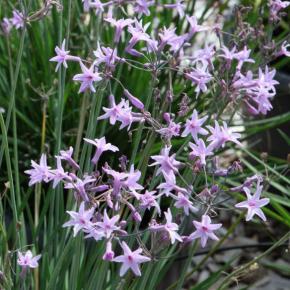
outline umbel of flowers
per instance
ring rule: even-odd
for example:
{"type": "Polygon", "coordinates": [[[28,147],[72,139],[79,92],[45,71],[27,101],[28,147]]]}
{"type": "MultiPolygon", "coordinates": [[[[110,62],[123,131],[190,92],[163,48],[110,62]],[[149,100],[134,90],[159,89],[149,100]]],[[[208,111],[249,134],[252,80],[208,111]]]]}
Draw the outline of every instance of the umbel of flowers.
{"type": "MultiPolygon", "coordinates": [[[[113,155],[120,151],[117,145],[108,143],[105,136],[93,139],[84,138],[84,142],[93,147],[95,151],[91,161],[93,165],[91,171],[83,173],[77,161],[73,159],[73,148],[61,151],[55,156],[57,168],[53,168],[47,164],[47,156],[43,153],[38,164],[32,160],[32,168],[26,171],[30,178],[29,186],[43,182],[52,184],[53,189],[60,184],[74,194],[77,210],[68,210],[68,220],[62,227],[73,227],[73,236],[83,233],[85,239],[90,238],[97,241],[105,240],[107,244],[102,259],[115,263],[121,263],[120,277],[130,270],[137,276],[141,275],[140,265],[158,259],[158,254],[143,243],[130,247],[126,241],[129,236],[140,236],[145,232],[159,237],[165,247],[177,243],[183,245],[198,240],[203,248],[209,240],[218,240],[222,226],[217,215],[212,215],[215,200],[222,191],[222,184],[219,184],[219,177],[227,177],[243,169],[238,161],[233,162],[228,168],[220,168],[217,161],[217,155],[227,146],[243,147],[240,134],[234,131],[224,119],[193,108],[184,97],[180,102],[180,110],[177,114],[169,109],[157,117],[149,111],[140,99],[132,94],[115,76],[116,67],[120,64],[157,75],[161,70],[175,73],[186,86],[194,86],[194,99],[206,96],[217,87],[222,88],[225,94],[238,109],[241,104],[253,115],[265,114],[272,109],[271,101],[276,92],[275,70],[266,65],[257,68],[251,49],[246,44],[225,46],[207,45],[192,52],[191,43],[197,34],[205,33],[221,35],[223,32],[220,23],[211,26],[199,24],[196,17],[187,14],[185,2],[179,0],[165,5],[143,0],[133,1],[109,1],[105,2],[82,0],[85,12],[93,11],[103,18],[105,27],[114,29],[114,37],[112,46],[100,42],[95,49],[93,61],[86,61],[83,56],[74,56],[69,52],[65,39],[61,46],[55,48],[56,55],[49,60],[56,63],[56,71],[62,66],[67,69],[71,61],[79,63],[81,72],[73,77],[73,81],[80,84],[79,93],[96,92],[96,87],[104,81],[117,83],[122,89],[123,95],[108,94],[108,106],[103,108],[103,112],[97,120],[108,120],[111,125],[129,131],[135,123],[144,124],[158,135],[163,144],[158,154],[150,156],[149,166],[154,168],[151,179],[155,181],[153,188],[143,182],[142,172],[126,163],[118,169],[103,161],[102,154],[108,150],[113,155]],[[187,31],[179,35],[175,26],[161,27],[146,21],[155,5],[160,9],[176,9],[179,18],[185,19],[187,31]],[[197,194],[193,184],[189,184],[181,175],[185,169],[205,178],[204,190],[197,194]],[[131,14],[116,18],[114,7],[116,4],[124,8],[131,7],[131,14]],[[173,141],[183,139],[186,150],[181,159],[179,150],[174,152],[173,141]],[[145,230],[140,227],[144,214],[153,208],[153,213],[145,230]],[[191,232],[185,236],[181,229],[182,223],[188,219],[192,221],[191,232]],[[164,199],[171,199],[171,205],[164,210],[161,205],[164,199]],[[229,71],[227,79],[220,79],[218,73],[225,70],[229,71]],[[210,184],[207,179],[209,175],[216,177],[215,182],[210,184]],[[116,248],[123,250],[118,255],[114,254],[116,248]],[[120,54],[120,47],[126,48],[120,54]],[[175,64],[171,65],[173,59],[175,64]]],[[[246,200],[237,203],[232,210],[246,210],[246,222],[256,217],[266,221],[262,208],[269,203],[269,199],[263,197],[263,179],[259,174],[245,180],[242,185],[229,189],[232,192],[242,192],[246,200]]],[[[267,3],[272,22],[280,20],[282,9],[286,8],[290,3],[274,0],[267,3]]],[[[283,55],[289,56],[287,41],[276,47],[271,52],[273,58],[283,55]]],[[[21,28],[21,23],[16,24],[19,15],[14,14],[14,20],[4,20],[7,32],[11,22],[17,28],[21,28]]],[[[37,259],[33,260],[31,253],[27,253],[28,268],[36,266],[37,259]]],[[[173,91],[170,83],[167,93],[168,104],[173,101],[173,91]]],[[[22,267],[24,258],[20,255],[19,263],[22,267]]]]}

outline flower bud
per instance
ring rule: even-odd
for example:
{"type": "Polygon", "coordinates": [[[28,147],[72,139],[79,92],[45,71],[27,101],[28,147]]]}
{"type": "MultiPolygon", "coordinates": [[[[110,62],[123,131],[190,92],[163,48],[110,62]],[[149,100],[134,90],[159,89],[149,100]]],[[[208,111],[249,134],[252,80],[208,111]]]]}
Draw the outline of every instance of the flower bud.
{"type": "Polygon", "coordinates": [[[124,90],[124,93],[125,95],[129,100],[132,105],[137,108],[137,109],[144,110],[144,104],[137,98],[132,95],[128,90],[124,90]]]}
{"type": "Polygon", "coordinates": [[[104,255],[103,256],[103,260],[110,261],[112,261],[115,255],[115,254],[112,250],[112,245],[111,241],[108,241],[106,245],[106,250],[104,255]]]}

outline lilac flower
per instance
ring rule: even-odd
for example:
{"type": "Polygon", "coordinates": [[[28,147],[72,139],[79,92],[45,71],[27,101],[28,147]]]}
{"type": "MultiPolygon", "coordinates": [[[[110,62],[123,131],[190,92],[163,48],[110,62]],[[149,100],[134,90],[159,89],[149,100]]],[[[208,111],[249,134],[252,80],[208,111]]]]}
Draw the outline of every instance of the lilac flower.
{"type": "Polygon", "coordinates": [[[171,210],[168,208],[167,212],[164,212],[166,220],[166,222],[163,228],[169,235],[171,242],[171,244],[174,244],[176,240],[183,242],[181,237],[177,232],[178,229],[178,225],[177,224],[172,222],[172,217],[171,210]]]}
{"type": "Polygon", "coordinates": [[[190,16],[186,15],[186,18],[190,26],[190,28],[188,38],[191,38],[195,33],[207,30],[209,28],[205,27],[204,27],[200,25],[199,26],[196,18],[195,16],[188,17],[190,16]]]}
{"type": "Polygon", "coordinates": [[[135,18],[134,25],[135,26],[131,25],[129,26],[128,31],[132,36],[130,40],[129,41],[128,45],[125,50],[126,50],[126,52],[134,56],[138,57],[142,56],[142,53],[139,52],[133,47],[140,41],[150,42],[150,37],[146,32],[150,24],[151,23],[147,23],[147,24],[143,26],[142,19],[141,21],[137,21],[135,18]]]}
{"type": "Polygon", "coordinates": [[[239,192],[243,190],[244,190],[245,187],[249,188],[250,187],[251,187],[253,183],[257,181],[258,183],[259,181],[259,183],[263,181],[263,178],[261,176],[254,174],[256,175],[250,176],[252,177],[247,177],[243,184],[242,185],[231,188],[230,189],[231,192],[239,192]]]}
{"type": "Polygon", "coordinates": [[[133,194],[134,197],[139,198],[139,196],[136,191],[137,190],[142,190],[144,187],[138,183],[138,181],[141,177],[141,172],[138,170],[135,171],[134,169],[134,165],[133,164],[130,168],[130,172],[128,173],[126,181],[123,182],[123,185],[127,187],[133,194]]]}
{"type": "Polygon", "coordinates": [[[177,201],[174,204],[175,207],[178,208],[183,208],[185,215],[189,215],[189,211],[193,212],[197,212],[199,210],[193,206],[192,203],[187,196],[179,192],[177,197],[177,201]]]}
{"type": "Polygon", "coordinates": [[[201,127],[207,119],[209,117],[207,116],[199,119],[198,117],[198,113],[195,109],[192,114],[191,119],[186,119],[185,129],[182,134],[181,137],[185,137],[190,134],[191,134],[195,141],[197,141],[198,137],[198,134],[205,135],[209,134],[208,133],[205,129],[201,127]]]}
{"type": "Polygon", "coordinates": [[[105,4],[100,1],[98,0],[93,0],[93,1],[89,3],[89,7],[95,9],[96,16],[97,15],[98,15],[103,12],[104,12],[104,7],[106,3],[107,4],[110,2],[105,3],[105,4]]]}
{"type": "Polygon", "coordinates": [[[80,168],[79,166],[72,157],[73,153],[73,148],[71,145],[67,151],[63,150],[60,151],[60,155],[55,157],[59,157],[59,158],[68,162],[70,166],[71,166],[77,170],[80,168]]]}
{"type": "Polygon", "coordinates": [[[148,210],[152,208],[153,207],[155,207],[159,215],[160,215],[161,211],[160,212],[160,207],[157,201],[155,200],[159,197],[154,195],[157,192],[155,191],[150,191],[146,190],[145,193],[140,195],[140,207],[148,210]]]}
{"type": "Polygon", "coordinates": [[[134,8],[135,13],[139,13],[138,14],[139,17],[144,14],[144,15],[149,16],[150,14],[150,12],[149,7],[153,5],[154,3],[154,1],[142,0],[136,0],[134,8]]]}
{"type": "Polygon", "coordinates": [[[170,140],[173,137],[179,136],[180,134],[180,130],[181,126],[180,123],[175,123],[174,121],[170,120],[167,127],[164,127],[155,131],[165,138],[170,140]]]}
{"type": "Polygon", "coordinates": [[[205,92],[207,91],[207,87],[206,84],[210,82],[213,78],[211,74],[206,70],[205,66],[201,67],[203,68],[195,68],[190,72],[185,74],[185,77],[193,82],[194,85],[196,85],[195,92],[197,93],[197,97],[199,95],[200,91],[204,93],[205,92]]]}
{"type": "Polygon", "coordinates": [[[113,70],[115,69],[115,65],[116,63],[121,61],[121,58],[117,56],[117,51],[115,48],[114,50],[109,47],[100,46],[99,42],[98,44],[98,48],[94,53],[97,59],[94,62],[95,65],[98,66],[102,63],[104,63],[108,68],[113,70]]]}
{"type": "Polygon", "coordinates": [[[157,155],[151,156],[151,159],[155,160],[156,162],[153,163],[148,166],[153,166],[160,165],[160,168],[158,168],[157,173],[158,176],[161,172],[164,176],[164,173],[167,174],[178,172],[178,168],[181,164],[180,162],[175,160],[175,156],[176,154],[169,156],[169,151],[170,153],[171,146],[165,146],[161,151],[161,155],[157,155]]]}
{"type": "Polygon", "coordinates": [[[136,276],[141,276],[140,267],[139,269],[139,264],[146,262],[149,262],[151,259],[148,257],[139,254],[143,253],[141,248],[140,248],[134,251],[131,251],[131,250],[126,243],[126,242],[123,241],[121,245],[123,250],[123,255],[117,256],[119,257],[114,258],[114,262],[122,263],[122,265],[120,269],[120,274],[121,278],[130,268],[136,276]]]}
{"type": "Polygon", "coordinates": [[[53,188],[54,188],[58,185],[60,181],[68,179],[70,179],[67,172],[65,172],[62,166],[61,162],[61,158],[59,157],[57,157],[57,169],[51,170],[49,171],[52,173],[51,180],[53,180],[53,188]]]}
{"type": "Polygon", "coordinates": [[[176,28],[168,28],[164,27],[162,31],[158,34],[161,41],[160,41],[158,49],[159,52],[163,50],[165,46],[173,41],[174,41],[177,36],[175,32],[176,28]]]}
{"type": "Polygon", "coordinates": [[[289,1],[273,0],[269,0],[270,12],[270,19],[274,20],[279,20],[279,14],[281,10],[287,8],[290,4],[290,2],[289,1]]]}
{"type": "Polygon", "coordinates": [[[24,16],[21,12],[17,10],[13,10],[13,17],[11,18],[11,22],[12,24],[16,29],[23,28],[25,24],[24,17],[24,16]]]}
{"type": "Polygon", "coordinates": [[[83,200],[87,202],[89,201],[89,198],[86,191],[86,184],[96,181],[96,179],[90,176],[85,176],[85,178],[83,180],[75,176],[74,178],[75,179],[70,182],[65,184],[65,188],[68,189],[73,189],[74,191],[75,196],[76,200],[78,200],[80,196],[82,199],[83,200]]]}
{"type": "Polygon", "coordinates": [[[219,55],[220,58],[224,58],[226,62],[226,69],[229,69],[233,60],[234,59],[235,59],[236,48],[235,46],[230,50],[225,46],[224,45],[221,49],[221,51],[224,53],[219,55]]]}
{"type": "Polygon", "coordinates": [[[51,167],[47,166],[47,159],[46,154],[42,154],[40,159],[40,163],[38,164],[32,160],[31,163],[31,167],[32,165],[33,169],[27,170],[24,172],[29,175],[30,175],[29,187],[35,184],[36,183],[41,183],[43,180],[46,184],[47,183],[51,180],[52,176],[51,171],[50,173],[50,168],[51,167]]]}
{"type": "Polygon", "coordinates": [[[110,169],[103,168],[103,169],[106,173],[107,174],[113,177],[113,194],[116,196],[120,194],[120,191],[123,185],[125,180],[128,176],[126,173],[122,172],[118,172],[114,170],[110,169]]]}
{"type": "Polygon", "coordinates": [[[92,92],[94,92],[95,94],[96,91],[93,85],[94,82],[98,82],[102,79],[99,74],[99,73],[95,71],[94,65],[93,65],[89,68],[87,68],[81,61],[80,64],[82,70],[82,74],[78,74],[73,77],[73,80],[81,82],[81,86],[78,93],[80,93],[84,92],[88,89],[92,92]]]}
{"type": "Polygon", "coordinates": [[[19,251],[17,252],[18,254],[17,264],[22,267],[23,270],[25,270],[28,268],[37,268],[38,266],[38,261],[41,257],[41,255],[33,256],[32,252],[29,250],[24,253],[19,252],[19,251]]]}
{"type": "Polygon", "coordinates": [[[171,9],[172,9],[176,10],[179,15],[180,18],[183,18],[185,13],[184,12],[184,11],[186,7],[186,6],[187,5],[183,4],[184,0],[175,0],[175,3],[171,4],[165,4],[164,7],[171,9]]]}
{"type": "Polygon", "coordinates": [[[161,195],[166,194],[164,195],[169,196],[173,191],[182,193],[187,194],[187,190],[178,186],[176,183],[176,179],[174,174],[172,172],[168,174],[167,175],[164,171],[163,175],[165,179],[165,182],[158,185],[157,189],[160,189],[160,193],[161,195]]]}
{"type": "Polygon", "coordinates": [[[215,121],[215,127],[207,126],[211,133],[211,136],[208,137],[207,141],[211,141],[209,148],[212,150],[220,147],[224,147],[225,143],[229,141],[234,143],[240,146],[242,146],[242,144],[237,140],[242,136],[238,133],[234,133],[229,127],[228,129],[226,122],[223,122],[223,126],[220,126],[216,120],[215,121]]]}
{"type": "Polygon", "coordinates": [[[214,68],[212,60],[215,54],[215,45],[213,44],[209,46],[207,45],[202,49],[195,51],[194,56],[194,58],[193,56],[195,62],[200,61],[203,65],[201,69],[201,70],[205,71],[208,65],[210,69],[212,69],[214,68]]]}
{"type": "Polygon", "coordinates": [[[113,261],[115,254],[112,250],[112,245],[111,241],[108,241],[106,244],[106,249],[105,253],[102,258],[104,259],[102,260],[109,261],[113,261]]]}
{"type": "Polygon", "coordinates": [[[83,201],[80,205],[79,210],[78,212],[72,211],[67,211],[71,218],[69,221],[63,224],[63,227],[69,227],[73,226],[74,227],[73,229],[74,235],[73,233],[74,238],[80,230],[84,230],[88,228],[92,223],[91,224],[91,220],[94,214],[95,208],[93,208],[93,207],[87,210],[85,210],[85,204],[83,201]]]}
{"type": "Polygon", "coordinates": [[[238,62],[237,69],[240,70],[245,62],[251,63],[255,63],[255,61],[253,59],[249,58],[251,51],[250,49],[247,49],[246,45],[243,50],[238,52],[234,54],[234,58],[238,60],[238,62]]]}
{"type": "Polygon", "coordinates": [[[192,151],[190,153],[190,158],[194,158],[198,157],[200,160],[202,166],[206,165],[206,157],[209,156],[213,155],[212,148],[211,150],[210,146],[207,147],[202,139],[198,139],[195,144],[191,142],[189,142],[189,147],[190,147],[192,151]]]}
{"type": "Polygon", "coordinates": [[[59,71],[58,70],[60,67],[62,63],[65,68],[68,68],[67,61],[80,61],[80,58],[78,57],[73,56],[69,55],[69,51],[67,51],[65,50],[65,46],[66,40],[64,39],[60,48],[57,46],[56,45],[55,51],[57,55],[49,60],[52,62],[57,62],[57,65],[55,71],[59,71]]]}
{"type": "Polygon", "coordinates": [[[5,17],[5,19],[4,17],[1,23],[1,27],[3,32],[6,36],[8,36],[12,28],[13,27],[11,22],[10,19],[9,19],[5,17]]]}
{"type": "Polygon", "coordinates": [[[130,19],[126,19],[124,20],[123,18],[118,20],[111,18],[105,18],[104,20],[108,22],[113,26],[115,27],[115,31],[114,42],[117,43],[120,41],[121,34],[123,29],[127,26],[134,22],[134,20],[130,19]]]}
{"type": "Polygon", "coordinates": [[[261,208],[262,207],[266,205],[270,202],[270,198],[264,198],[260,199],[261,194],[263,187],[260,183],[259,181],[257,184],[257,189],[254,195],[252,197],[250,189],[246,187],[242,188],[246,194],[247,198],[247,200],[239,203],[235,205],[235,207],[240,208],[247,208],[248,212],[247,211],[246,221],[252,220],[251,219],[255,216],[253,215],[257,215],[264,221],[266,221],[266,218],[261,208]]]}
{"type": "Polygon", "coordinates": [[[119,229],[121,228],[115,225],[118,221],[120,217],[119,215],[114,216],[111,218],[108,217],[106,209],[104,212],[103,221],[101,222],[96,222],[95,225],[103,231],[105,236],[107,239],[111,236],[113,232],[119,229]]]}
{"type": "Polygon", "coordinates": [[[84,12],[89,12],[90,6],[90,0],[82,0],[83,4],[84,12]]]}
{"type": "Polygon", "coordinates": [[[118,147],[115,146],[110,143],[106,143],[106,141],[105,137],[103,137],[99,139],[90,140],[92,139],[83,138],[88,143],[92,144],[92,145],[96,146],[96,149],[95,154],[91,161],[93,164],[97,164],[98,161],[102,153],[106,151],[110,151],[114,152],[119,151],[118,147]]]}
{"type": "Polygon", "coordinates": [[[109,118],[109,121],[111,125],[115,125],[115,124],[118,119],[118,118],[122,113],[124,106],[125,101],[123,98],[121,101],[118,105],[116,105],[114,96],[112,95],[109,96],[110,104],[111,108],[107,108],[103,107],[103,109],[105,112],[105,114],[98,117],[97,120],[100,120],[109,118]]]}
{"type": "Polygon", "coordinates": [[[212,224],[211,221],[210,217],[208,215],[204,215],[202,216],[202,220],[201,222],[193,221],[193,223],[196,229],[196,231],[191,234],[188,238],[189,240],[193,240],[199,238],[201,239],[201,246],[204,248],[207,242],[208,238],[215,240],[219,240],[217,236],[214,233],[215,230],[219,229],[222,225],[223,224],[212,224]]]}

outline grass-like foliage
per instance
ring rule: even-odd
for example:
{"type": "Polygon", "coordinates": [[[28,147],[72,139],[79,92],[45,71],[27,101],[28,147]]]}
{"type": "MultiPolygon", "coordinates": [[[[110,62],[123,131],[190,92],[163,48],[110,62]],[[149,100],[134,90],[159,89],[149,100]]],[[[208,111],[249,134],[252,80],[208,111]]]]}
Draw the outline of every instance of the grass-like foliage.
{"type": "MultiPolygon", "coordinates": [[[[290,215],[288,166],[286,158],[282,159],[259,151],[260,134],[276,128],[286,147],[290,137],[280,128],[290,120],[290,112],[286,110],[280,115],[268,115],[282,85],[277,75],[289,64],[287,12],[290,2],[277,0],[243,1],[234,6],[231,1],[166,0],[22,0],[16,1],[2,0],[0,6],[1,27],[0,44],[0,142],[0,289],[103,289],[214,289],[224,289],[289,240],[290,215]],[[239,228],[246,223],[259,228],[257,234],[267,245],[254,258],[237,266],[237,257],[233,256],[203,281],[196,278],[214,254],[228,250],[224,245],[240,234],[239,228]]],[[[267,267],[286,273],[286,268],[274,266],[267,262],[267,267]]]]}

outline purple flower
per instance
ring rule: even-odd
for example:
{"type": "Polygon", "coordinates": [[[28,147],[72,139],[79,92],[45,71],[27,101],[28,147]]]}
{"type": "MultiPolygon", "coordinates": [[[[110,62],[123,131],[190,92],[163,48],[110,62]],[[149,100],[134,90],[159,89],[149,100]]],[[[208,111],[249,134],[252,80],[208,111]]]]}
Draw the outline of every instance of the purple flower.
{"type": "Polygon", "coordinates": [[[96,179],[90,176],[85,176],[84,180],[81,179],[75,176],[74,178],[75,179],[70,182],[65,184],[65,188],[68,189],[73,189],[74,191],[75,196],[76,200],[78,200],[80,196],[82,199],[83,200],[87,202],[89,201],[89,198],[86,191],[86,184],[96,181],[96,179]]]}
{"type": "Polygon", "coordinates": [[[103,168],[103,169],[106,173],[107,174],[113,177],[113,194],[116,196],[120,194],[120,191],[124,183],[124,182],[128,175],[126,173],[122,172],[118,172],[114,170],[110,169],[103,168]]]}
{"type": "Polygon", "coordinates": [[[68,174],[69,173],[65,172],[62,166],[61,162],[61,158],[59,157],[57,157],[57,169],[51,170],[49,171],[52,173],[51,180],[53,180],[53,188],[54,188],[58,185],[60,181],[68,179],[70,180],[71,179],[68,174]]]}
{"type": "Polygon", "coordinates": [[[175,137],[180,135],[180,130],[181,126],[180,123],[175,123],[174,121],[170,120],[169,119],[168,126],[155,131],[159,133],[159,134],[165,138],[170,140],[171,138],[175,136],[175,137]]]}
{"type": "Polygon", "coordinates": [[[94,156],[91,161],[93,164],[97,164],[98,161],[102,153],[106,151],[110,151],[114,152],[119,151],[118,147],[115,146],[110,143],[106,143],[106,141],[105,137],[103,137],[99,139],[90,140],[92,139],[83,138],[88,143],[92,144],[92,145],[96,146],[96,151],[94,156]]]}
{"type": "Polygon", "coordinates": [[[105,18],[104,20],[108,22],[113,26],[115,27],[115,31],[114,42],[117,43],[120,41],[121,34],[123,29],[127,26],[133,23],[135,21],[131,19],[123,19],[123,18],[118,20],[111,18],[105,18]]]}
{"type": "Polygon", "coordinates": [[[83,4],[84,12],[89,12],[90,6],[90,0],[82,0],[83,4]]]}
{"type": "Polygon", "coordinates": [[[187,5],[183,4],[184,0],[175,0],[175,3],[173,4],[165,4],[164,7],[171,9],[172,9],[176,10],[179,15],[180,18],[183,18],[185,13],[184,12],[184,11],[186,7],[186,6],[187,5]]]}
{"type": "Polygon", "coordinates": [[[23,14],[19,11],[17,10],[13,10],[13,17],[11,18],[11,22],[12,24],[16,29],[23,28],[25,24],[24,18],[23,14]]]}
{"type": "Polygon", "coordinates": [[[194,140],[196,141],[198,138],[198,134],[205,135],[209,134],[208,133],[205,129],[201,127],[207,119],[209,117],[207,116],[199,119],[198,117],[198,113],[195,109],[192,114],[191,119],[186,119],[185,129],[182,134],[181,137],[185,137],[190,134],[191,134],[194,140]]]}
{"type": "Polygon", "coordinates": [[[206,165],[206,157],[212,155],[213,155],[212,148],[211,150],[210,146],[207,147],[202,139],[198,139],[195,144],[191,142],[189,142],[189,147],[190,147],[192,151],[190,153],[190,158],[194,158],[198,157],[200,159],[201,165],[206,165]]]}
{"type": "Polygon", "coordinates": [[[139,264],[146,262],[150,262],[148,261],[152,260],[148,257],[139,254],[143,253],[141,248],[140,248],[134,251],[131,251],[131,250],[126,243],[126,242],[123,241],[121,245],[123,250],[123,255],[117,256],[119,257],[114,258],[114,262],[122,263],[122,265],[120,269],[120,274],[121,278],[130,268],[136,276],[141,276],[141,272],[139,266],[139,264]]]}
{"type": "Polygon", "coordinates": [[[279,16],[280,10],[287,8],[290,4],[290,2],[289,1],[273,0],[269,0],[270,12],[270,19],[271,19],[275,21],[280,19],[279,16]]]}
{"type": "Polygon", "coordinates": [[[62,63],[65,68],[68,68],[67,62],[68,60],[73,61],[78,61],[82,60],[78,57],[73,56],[69,55],[69,51],[67,51],[65,50],[65,46],[66,40],[64,39],[62,43],[62,45],[60,49],[57,45],[56,47],[55,50],[56,54],[58,55],[50,59],[51,62],[57,62],[57,65],[55,71],[58,71],[59,67],[60,69],[60,67],[62,63]]]}
{"type": "Polygon", "coordinates": [[[206,84],[210,82],[213,78],[211,74],[206,70],[205,66],[200,67],[202,68],[195,68],[190,72],[185,74],[185,77],[190,80],[191,80],[194,85],[196,85],[195,92],[197,93],[197,97],[199,95],[200,91],[204,93],[205,92],[207,91],[207,87],[206,84]]]}
{"type": "Polygon", "coordinates": [[[197,212],[199,210],[193,206],[192,203],[187,196],[179,192],[178,193],[177,200],[174,204],[175,207],[178,208],[183,208],[185,215],[189,215],[189,211],[193,212],[197,212]]]}
{"type": "Polygon", "coordinates": [[[193,223],[196,229],[196,231],[191,234],[188,238],[189,240],[193,240],[199,238],[201,239],[201,246],[204,248],[207,242],[208,238],[215,240],[219,240],[217,236],[214,233],[215,230],[219,229],[222,225],[223,224],[212,224],[211,221],[210,217],[208,215],[204,215],[202,216],[202,220],[201,222],[193,221],[193,223]]]}
{"type": "Polygon", "coordinates": [[[55,157],[59,157],[59,158],[68,162],[70,166],[71,166],[77,170],[80,168],[79,166],[72,157],[73,153],[73,148],[71,145],[67,151],[63,150],[60,151],[60,155],[55,157]]]}
{"type": "Polygon", "coordinates": [[[18,255],[17,264],[23,268],[23,269],[32,268],[37,268],[38,266],[38,261],[41,257],[41,255],[33,256],[32,252],[29,250],[24,253],[22,253],[18,251],[18,255]]]}
{"type": "Polygon", "coordinates": [[[108,2],[103,4],[101,1],[97,0],[93,0],[93,1],[89,3],[90,8],[94,8],[95,10],[96,15],[98,15],[104,11],[104,6],[110,2],[108,2]]]}
{"type": "Polygon", "coordinates": [[[264,221],[266,221],[266,218],[261,208],[262,207],[266,205],[270,202],[270,198],[264,198],[260,199],[261,194],[263,187],[260,183],[259,181],[257,184],[257,189],[254,195],[252,196],[249,188],[245,187],[243,189],[246,194],[247,198],[247,200],[239,203],[235,205],[235,207],[240,208],[247,208],[248,212],[247,211],[246,221],[252,220],[251,219],[255,216],[253,215],[257,215],[264,221]]]}
{"type": "Polygon", "coordinates": [[[228,129],[226,122],[223,122],[223,126],[220,126],[216,120],[215,121],[215,127],[207,126],[211,133],[211,137],[210,135],[207,139],[207,141],[211,141],[209,148],[212,150],[220,147],[224,147],[225,143],[229,141],[234,143],[240,146],[242,146],[242,144],[237,140],[242,136],[238,133],[234,133],[229,127],[228,129]]]}
{"type": "Polygon", "coordinates": [[[171,241],[171,244],[174,244],[176,240],[183,242],[181,236],[177,233],[178,229],[178,225],[177,224],[172,222],[172,217],[171,210],[168,208],[167,212],[164,212],[166,220],[166,222],[163,228],[168,234],[171,241]]]}
{"type": "Polygon", "coordinates": [[[47,183],[51,180],[52,176],[51,171],[50,173],[50,168],[51,167],[47,166],[47,159],[46,154],[42,154],[40,159],[40,163],[38,164],[32,160],[31,163],[31,167],[32,165],[33,169],[27,170],[24,172],[29,175],[30,175],[29,187],[35,184],[36,183],[41,183],[43,180],[46,184],[47,183]]]}
{"type": "Polygon", "coordinates": [[[155,207],[159,215],[160,215],[161,211],[160,212],[160,207],[157,201],[155,200],[159,197],[155,195],[156,191],[150,191],[146,190],[145,193],[140,195],[140,207],[144,209],[148,209],[148,210],[153,207],[155,207]]]}
{"type": "Polygon", "coordinates": [[[94,62],[95,65],[98,66],[102,63],[104,63],[108,68],[113,70],[115,69],[115,65],[116,63],[121,61],[121,58],[117,56],[117,51],[116,49],[112,49],[109,47],[100,46],[99,42],[98,44],[98,48],[94,53],[97,59],[94,62]]]}
{"type": "Polygon", "coordinates": [[[135,13],[139,13],[138,14],[139,17],[143,15],[143,14],[149,17],[150,13],[149,7],[153,5],[154,3],[154,1],[142,0],[136,0],[134,8],[135,13]]]}
{"type": "Polygon", "coordinates": [[[85,210],[85,204],[83,201],[80,205],[79,210],[78,212],[72,211],[67,211],[71,218],[69,221],[63,224],[63,227],[69,227],[73,226],[73,232],[74,232],[73,236],[75,237],[80,230],[84,230],[88,229],[91,225],[92,224],[91,220],[94,214],[95,208],[91,208],[87,210],[85,210]]]}
{"type": "Polygon", "coordinates": [[[196,18],[195,16],[188,17],[190,16],[186,15],[186,18],[190,26],[190,28],[188,38],[191,38],[195,33],[207,30],[209,29],[206,27],[204,27],[200,25],[199,26],[196,18]]]}
{"type": "Polygon", "coordinates": [[[134,197],[139,198],[139,196],[136,191],[137,190],[142,190],[144,187],[138,183],[138,179],[139,180],[141,176],[141,172],[138,170],[135,171],[134,169],[134,165],[133,164],[130,168],[130,172],[127,174],[127,178],[126,181],[123,182],[123,185],[127,187],[132,193],[134,197]]]}
{"type": "Polygon", "coordinates": [[[114,216],[111,218],[108,217],[106,209],[105,209],[104,213],[103,220],[102,222],[96,222],[95,224],[104,234],[107,239],[111,236],[113,232],[119,229],[121,228],[115,225],[118,221],[120,217],[119,215],[114,216]]]}
{"type": "Polygon", "coordinates": [[[156,162],[153,163],[148,166],[153,166],[160,165],[160,168],[158,168],[157,173],[158,176],[161,172],[164,176],[164,172],[166,174],[170,174],[176,172],[178,172],[178,168],[181,164],[180,162],[175,160],[175,156],[176,154],[169,156],[169,151],[170,153],[171,146],[164,146],[166,147],[161,150],[161,155],[157,155],[151,156],[151,159],[155,160],[156,162]]]}
{"type": "Polygon", "coordinates": [[[84,92],[89,89],[90,91],[95,93],[96,91],[93,85],[94,82],[98,82],[103,79],[100,77],[98,72],[95,72],[95,69],[93,64],[90,68],[87,68],[81,61],[80,64],[82,70],[82,74],[78,74],[73,77],[73,80],[81,82],[81,86],[78,93],[80,93],[84,92]]]}
{"type": "Polygon", "coordinates": [[[177,192],[181,192],[187,194],[187,190],[176,185],[176,180],[175,176],[172,172],[169,174],[165,174],[167,173],[163,172],[163,175],[165,179],[165,182],[160,184],[157,188],[158,189],[160,189],[160,193],[161,195],[166,194],[164,195],[169,196],[173,191],[177,192]]]}
{"type": "Polygon", "coordinates": [[[255,61],[253,59],[249,58],[251,51],[250,49],[247,49],[246,45],[243,50],[238,52],[234,54],[234,58],[238,60],[238,62],[237,69],[240,70],[245,62],[251,63],[255,63],[255,61]]]}
{"type": "Polygon", "coordinates": [[[9,35],[10,32],[13,26],[12,25],[11,20],[5,17],[5,19],[4,17],[1,23],[1,27],[3,32],[6,36],[9,35]]]}

